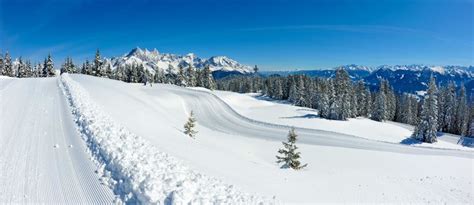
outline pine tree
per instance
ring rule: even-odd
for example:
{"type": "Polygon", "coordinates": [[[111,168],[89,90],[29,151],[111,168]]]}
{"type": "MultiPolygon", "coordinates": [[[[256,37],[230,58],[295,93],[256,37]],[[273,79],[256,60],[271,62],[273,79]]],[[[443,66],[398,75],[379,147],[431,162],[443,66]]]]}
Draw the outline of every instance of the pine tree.
{"type": "Polygon", "coordinates": [[[10,55],[7,51],[5,55],[4,66],[4,75],[7,76],[14,77],[14,74],[13,70],[12,63],[10,55]]]}
{"type": "Polygon", "coordinates": [[[108,65],[107,63],[106,70],[105,69],[106,73],[105,74],[107,78],[114,79],[114,74],[111,67],[111,66],[110,62],[108,65]]]}
{"type": "Polygon", "coordinates": [[[298,100],[298,92],[297,88],[298,89],[294,78],[293,77],[290,81],[290,85],[288,97],[288,101],[289,101],[295,105],[298,100]]]}
{"type": "Polygon", "coordinates": [[[387,120],[387,115],[388,117],[387,110],[387,102],[386,104],[387,98],[385,92],[385,85],[384,80],[381,80],[380,82],[380,86],[379,90],[376,95],[372,111],[371,118],[372,120],[379,121],[383,121],[387,120]]]}
{"type": "Polygon", "coordinates": [[[186,85],[190,87],[195,87],[196,85],[196,72],[194,68],[193,67],[192,63],[190,63],[186,71],[186,85]]]}
{"type": "Polygon", "coordinates": [[[100,55],[99,49],[97,49],[95,56],[94,64],[93,67],[91,75],[98,76],[100,77],[105,76],[105,71],[103,69],[103,62],[100,55]]]}
{"type": "Polygon", "coordinates": [[[190,137],[192,138],[196,138],[195,137],[198,132],[195,129],[194,131],[196,120],[194,117],[194,115],[193,111],[191,111],[187,121],[184,126],[184,133],[190,137]]]}
{"type": "Polygon", "coordinates": [[[174,67],[170,64],[169,63],[165,77],[165,79],[166,83],[171,84],[176,84],[177,75],[172,71],[174,71],[174,67]]]}
{"type": "Polygon", "coordinates": [[[437,141],[438,111],[437,93],[437,89],[435,80],[433,76],[431,76],[430,82],[427,93],[425,97],[423,102],[420,121],[416,127],[413,136],[414,138],[424,142],[432,143],[437,141]]]}
{"type": "Polygon", "coordinates": [[[336,118],[332,118],[334,119],[341,120],[347,120],[351,115],[351,105],[350,100],[351,102],[350,91],[350,79],[348,74],[346,70],[342,69],[337,69],[336,71],[336,75],[334,80],[335,98],[335,105],[336,118]]]}
{"type": "Polygon", "coordinates": [[[179,65],[178,68],[178,72],[176,81],[176,85],[180,86],[184,86],[188,85],[186,83],[186,81],[187,83],[186,78],[183,66],[181,65],[179,65]]]}
{"type": "Polygon", "coordinates": [[[299,161],[300,157],[300,152],[297,151],[297,147],[298,148],[295,144],[297,139],[297,135],[294,128],[291,128],[288,134],[287,138],[287,142],[282,142],[284,148],[278,150],[279,156],[278,155],[276,156],[277,160],[277,163],[283,163],[282,168],[291,168],[295,170],[298,170],[303,168],[307,166],[307,164],[301,165],[301,162],[299,161]]]}
{"type": "Polygon", "coordinates": [[[202,71],[200,73],[199,79],[201,87],[207,88],[212,90],[216,88],[214,80],[209,65],[206,65],[202,71]]]}
{"type": "Polygon", "coordinates": [[[327,81],[323,81],[321,85],[321,89],[319,93],[319,100],[318,107],[320,115],[323,118],[329,118],[330,112],[330,107],[329,109],[330,104],[329,95],[330,89],[329,91],[329,86],[327,81]]]}
{"type": "Polygon", "coordinates": [[[26,65],[24,63],[22,57],[21,57],[18,59],[17,72],[16,74],[18,78],[22,78],[27,77],[26,65]]]}
{"type": "Polygon", "coordinates": [[[455,86],[454,82],[450,82],[447,87],[443,88],[440,93],[441,100],[440,98],[439,102],[440,106],[439,107],[439,126],[440,131],[451,132],[455,131],[454,126],[456,115],[456,95],[455,86]]]}
{"type": "Polygon", "coordinates": [[[468,120],[469,112],[467,104],[466,93],[465,86],[461,84],[461,87],[457,102],[458,106],[457,107],[456,121],[455,125],[456,125],[454,133],[463,136],[465,136],[467,133],[468,120]]]}
{"type": "Polygon", "coordinates": [[[45,77],[55,76],[53,61],[51,56],[50,53],[46,59],[45,59],[43,67],[43,71],[42,76],[45,77]]]}
{"type": "Polygon", "coordinates": [[[165,78],[164,80],[165,75],[163,71],[164,70],[162,70],[158,68],[158,69],[155,70],[154,80],[155,83],[165,83],[165,78]]]}
{"type": "Polygon", "coordinates": [[[0,53],[0,75],[5,75],[4,68],[4,63],[5,63],[3,58],[3,54],[0,53]]]}
{"type": "Polygon", "coordinates": [[[26,76],[29,77],[35,77],[34,74],[33,68],[32,68],[30,60],[29,60],[27,61],[26,62],[25,66],[26,72],[26,76]]]}

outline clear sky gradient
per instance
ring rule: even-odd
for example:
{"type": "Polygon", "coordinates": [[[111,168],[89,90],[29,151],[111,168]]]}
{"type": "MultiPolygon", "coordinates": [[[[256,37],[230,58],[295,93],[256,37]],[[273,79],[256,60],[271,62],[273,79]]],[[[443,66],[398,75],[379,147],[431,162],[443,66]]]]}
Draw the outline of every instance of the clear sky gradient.
{"type": "Polygon", "coordinates": [[[311,1],[283,0],[225,0],[217,1],[155,0],[106,1],[90,0],[0,0],[0,50],[3,54],[7,50],[15,57],[23,56],[39,62],[49,53],[54,56],[56,64],[61,64],[66,56],[72,56],[76,62],[92,59],[97,48],[107,57],[122,55],[135,47],[148,48],[156,48],[161,52],[184,54],[192,52],[201,57],[208,57],[216,55],[226,55],[244,64],[256,65],[265,70],[316,69],[333,67],[345,64],[358,64],[372,66],[385,64],[474,65],[474,0],[315,0],[311,1]]]}

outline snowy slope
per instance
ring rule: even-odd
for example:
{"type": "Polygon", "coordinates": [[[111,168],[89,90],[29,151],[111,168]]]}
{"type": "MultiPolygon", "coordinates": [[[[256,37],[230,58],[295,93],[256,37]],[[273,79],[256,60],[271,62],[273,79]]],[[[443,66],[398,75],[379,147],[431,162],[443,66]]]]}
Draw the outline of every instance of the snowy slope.
{"type": "Polygon", "coordinates": [[[129,53],[122,56],[104,60],[106,64],[110,64],[113,69],[120,67],[123,67],[141,64],[153,74],[156,70],[161,70],[166,73],[170,65],[174,73],[177,73],[180,65],[186,68],[191,64],[192,64],[194,68],[201,69],[208,65],[211,71],[234,72],[245,74],[252,73],[253,71],[251,67],[241,64],[236,61],[224,56],[214,56],[208,59],[201,59],[192,53],[185,55],[180,55],[165,53],[161,53],[155,49],[151,51],[145,49],[141,49],[137,47],[129,52],[129,53]]]}
{"type": "MultiPolygon", "coordinates": [[[[71,75],[72,79],[79,84],[111,119],[153,145],[157,149],[181,160],[191,169],[222,179],[226,183],[233,184],[247,191],[254,192],[286,202],[313,203],[319,202],[348,203],[469,203],[473,196],[472,184],[473,152],[454,150],[416,147],[368,140],[355,136],[315,129],[296,128],[300,135],[299,144],[304,162],[309,164],[308,168],[299,172],[280,168],[275,162],[275,155],[287,133],[288,127],[253,120],[240,115],[220,99],[208,93],[169,85],[155,85],[151,87],[80,75],[71,75]],[[184,135],[182,127],[190,110],[195,111],[198,122],[198,135],[194,140],[184,135]]],[[[266,112],[278,112],[273,109],[266,112]]]]}
{"type": "Polygon", "coordinates": [[[75,119],[95,158],[102,165],[100,171],[108,180],[107,183],[113,187],[115,193],[119,195],[124,202],[131,204],[195,204],[261,204],[274,203],[274,201],[265,199],[258,196],[241,192],[237,189],[214,178],[206,176],[183,165],[176,159],[160,151],[138,136],[130,132],[112,120],[105,114],[100,109],[90,98],[86,91],[66,74],[61,77],[65,92],[73,109],[75,119]]]}
{"type": "MultiPolygon", "coordinates": [[[[227,103],[239,113],[250,118],[262,121],[267,121],[283,125],[294,126],[314,129],[318,129],[352,135],[373,140],[394,143],[404,143],[411,144],[413,141],[407,140],[413,132],[413,126],[404,126],[397,123],[383,122],[379,122],[364,118],[353,118],[346,121],[330,120],[318,117],[317,110],[289,105],[284,101],[277,101],[260,96],[260,94],[242,94],[224,91],[212,91],[227,103]]],[[[439,137],[440,141],[433,144],[428,143],[412,144],[413,146],[434,147],[438,148],[455,149],[474,151],[474,149],[457,144],[451,137],[439,137]]]]}
{"type": "Polygon", "coordinates": [[[91,155],[87,153],[85,144],[80,137],[72,120],[69,108],[58,86],[57,78],[18,79],[1,77],[0,83],[0,204],[51,203],[59,204],[94,203],[113,203],[115,196],[107,186],[101,184],[99,177],[95,172],[98,167],[89,159],[91,155]]]}

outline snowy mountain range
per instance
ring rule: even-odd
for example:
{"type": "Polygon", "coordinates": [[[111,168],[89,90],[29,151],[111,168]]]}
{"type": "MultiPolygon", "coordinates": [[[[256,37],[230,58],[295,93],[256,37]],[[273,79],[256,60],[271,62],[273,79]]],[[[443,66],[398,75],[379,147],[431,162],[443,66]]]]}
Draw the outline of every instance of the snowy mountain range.
{"type": "Polygon", "coordinates": [[[363,80],[370,86],[374,88],[377,87],[380,78],[383,78],[389,81],[396,91],[401,92],[417,93],[417,91],[426,90],[430,76],[433,75],[437,80],[438,84],[445,85],[451,81],[455,82],[458,86],[464,83],[469,94],[474,95],[474,66],[455,66],[451,65],[445,66],[411,65],[384,65],[375,67],[371,67],[351,64],[328,69],[318,70],[281,71],[271,71],[259,72],[263,75],[269,75],[276,74],[284,76],[292,74],[304,74],[310,76],[317,77],[330,78],[334,77],[336,69],[341,68],[346,70],[353,81],[363,80]]]}
{"type": "Polygon", "coordinates": [[[105,65],[110,64],[113,69],[120,67],[123,67],[141,64],[153,74],[156,70],[161,70],[166,73],[170,66],[173,73],[178,72],[179,67],[187,68],[190,64],[197,69],[202,69],[208,65],[213,73],[226,73],[245,74],[249,74],[253,72],[252,67],[240,64],[236,61],[225,56],[214,56],[207,59],[199,58],[195,54],[191,53],[184,55],[180,55],[165,53],[160,53],[157,49],[150,50],[138,48],[133,49],[128,53],[122,56],[105,59],[105,65]]]}

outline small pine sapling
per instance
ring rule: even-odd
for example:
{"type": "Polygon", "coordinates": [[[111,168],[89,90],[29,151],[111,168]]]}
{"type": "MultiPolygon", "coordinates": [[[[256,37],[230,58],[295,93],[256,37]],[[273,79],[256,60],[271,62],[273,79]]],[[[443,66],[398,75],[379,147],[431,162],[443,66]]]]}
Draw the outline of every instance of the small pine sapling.
{"type": "Polygon", "coordinates": [[[296,151],[298,149],[296,145],[295,146],[297,135],[294,128],[291,128],[291,129],[288,134],[288,138],[287,142],[282,142],[284,146],[284,148],[283,149],[279,149],[278,152],[281,156],[276,156],[277,158],[277,163],[284,163],[281,168],[291,168],[295,170],[298,170],[303,168],[307,166],[307,164],[301,165],[301,163],[299,160],[300,156],[300,152],[296,151]]]}
{"type": "Polygon", "coordinates": [[[191,112],[187,122],[185,123],[184,128],[185,129],[184,133],[190,137],[194,139],[198,131],[194,130],[196,124],[196,119],[194,118],[194,114],[192,110],[191,112]]]}

